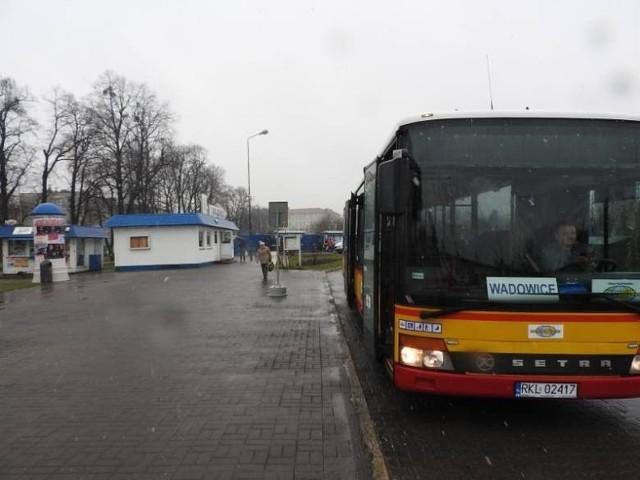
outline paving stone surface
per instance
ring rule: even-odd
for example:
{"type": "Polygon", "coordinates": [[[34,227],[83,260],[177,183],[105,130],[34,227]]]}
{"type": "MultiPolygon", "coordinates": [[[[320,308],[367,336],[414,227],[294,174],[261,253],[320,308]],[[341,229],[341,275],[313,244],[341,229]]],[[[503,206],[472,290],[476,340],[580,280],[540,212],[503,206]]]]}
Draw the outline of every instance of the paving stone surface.
{"type": "Polygon", "coordinates": [[[330,314],[330,296],[325,274],[310,272],[281,272],[281,281],[287,288],[287,297],[276,298],[266,295],[270,286],[261,284],[258,264],[219,264],[199,269],[73,275],[70,282],[40,286],[0,295],[0,479],[227,479],[369,479],[367,454],[363,446],[345,372],[346,359],[335,317],[330,314]]]}

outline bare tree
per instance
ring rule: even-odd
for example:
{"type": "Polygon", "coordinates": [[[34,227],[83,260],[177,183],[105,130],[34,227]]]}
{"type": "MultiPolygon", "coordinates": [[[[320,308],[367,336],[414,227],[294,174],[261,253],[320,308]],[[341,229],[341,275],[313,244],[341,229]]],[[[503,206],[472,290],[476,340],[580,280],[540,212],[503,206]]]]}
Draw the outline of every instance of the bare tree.
{"type": "Polygon", "coordinates": [[[165,146],[169,141],[169,129],[172,118],[167,105],[161,105],[154,94],[148,91],[147,86],[141,85],[136,90],[135,101],[131,107],[131,130],[129,138],[127,154],[127,170],[130,181],[130,188],[128,195],[127,212],[139,211],[148,212],[155,211],[158,205],[157,196],[158,176],[169,160],[165,155],[165,146]]]}
{"type": "Polygon", "coordinates": [[[208,203],[222,206],[224,200],[224,196],[227,190],[224,180],[224,169],[218,166],[212,164],[208,164],[205,169],[201,185],[202,189],[201,193],[206,195],[208,203]]]}
{"type": "Polygon", "coordinates": [[[41,176],[41,202],[47,202],[49,178],[60,161],[67,160],[66,156],[73,150],[73,144],[69,142],[69,136],[65,134],[71,124],[71,120],[70,113],[67,108],[72,97],[70,94],[62,92],[59,87],[53,90],[53,98],[46,100],[49,105],[50,124],[47,130],[47,138],[46,145],[42,148],[43,160],[43,166],[41,176]]]}
{"type": "Polygon", "coordinates": [[[200,196],[204,191],[204,178],[206,174],[207,162],[206,151],[201,147],[197,145],[191,145],[183,148],[184,159],[181,165],[181,171],[177,172],[176,179],[180,178],[180,183],[176,185],[176,191],[178,202],[179,212],[185,212],[194,211],[198,208],[200,200],[200,196]]]}
{"type": "MultiPolygon", "coordinates": [[[[198,145],[177,146],[173,142],[171,129],[173,118],[167,105],[158,101],[157,96],[144,85],[132,82],[107,70],[96,82],[92,94],[84,101],[78,101],[70,94],[54,88],[52,99],[48,100],[50,117],[42,152],[43,163],[40,178],[42,200],[46,201],[52,176],[58,172],[60,162],[67,162],[70,195],[69,212],[72,223],[84,223],[89,217],[92,223],[100,223],[104,216],[139,212],[186,212],[200,210],[203,194],[209,203],[220,204],[235,220],[245,222],[247,197],[243,189],[234,189],[224,183],[224,170],[208,161],[206,150],[198,145]]],[[[26,174],[31,160],[23,140],[26,134],[34,131],[36,125],[27,114],[25,104],[29,99],[26,92],[17,88],[12,80],[4,79],[2,85],[3,107],[0,128],[2,144],[0,167],[3,217],[7,217],[6,208],[10,196],[26,174]]]]}
{"type": "Polygon", "coordinates": [[[166,142],[163,146],[162,154],[164,166],[159,176],[157,184],[157,192],[158,211],[170,213],[179,211],[178,204],[178,193],[181,187],[183,167],[185,157],[181,147],[176,146],[170,142],[166,142]]]}
{"type": "Polygon", "coordinates": [[[164,170],[170,159],[167,146],[171,144],[171,134],[170,129],[172,117],[166,104],[161,104],[153,93],[144,85],[131,82],[110,72],[105,72],[95,85],[91,100],[91,105],[96,122],[100,164],[96,170],[97,178],[101,179],[105,198],[115,198],[114,213],[154,212],[160,209],[162,202],[158,194],[161,183],[160,175],[164,170]]]}
{"type": "Polygon", "coordinates": [[[91,100],[91,106],[96,124],[97,134],[97,140],[99,147],[100,165],[96,172],[98,176],[104,183],[104,190],[107,196],[115,198],[114,213],[125,214],[128,189],[127,183],[128,181],[125,162],[126,151],[132,127],[131,122],[131,105],[135,100],[135,86],[131,85],[124,77],[116,75],[112,72],[105,72],[95,84],[91,100]]]}
{"type": "Polygon", "coordinates": [[[32,151],[24,141],[27,136],[34,133],[37,125],[34,119],[29,116],[26,105],[32,100],[26,89],[18,87],[13,79],[6,77],[0,77],[0,222],[7,220],[9,215],[9,203],[16,190],[23,180],[33,159],[32,151]]]}
{"type": "MultiPolygon", "coordinates": [[[[99,183],[96,179],[93,170],[96,160],[95,147],[96,131],[91,109],[85,104],[77,100],[70,95],[65,98],[65,108],[68,114],[68,127],[65,133],[65,142],[71,146],[68,156],[69,188],[70,192],[69,205],[69,216],[72,224],[78,224],[86,222],[91,200],[100,196],[99,183]]],[[[101,215],[94,216],[91,223],[100,223],[101,215]]]]}
{"type": "Polygon", "coordinates": [[[235,223],[239,227],[241,231],[246,230],[248,231],[248,199],[247,190],[243,187],[235,187],[225,186],[221,191],[221,199],[219,203],[225,210],[227,213],[227,218],[235,223]]]}

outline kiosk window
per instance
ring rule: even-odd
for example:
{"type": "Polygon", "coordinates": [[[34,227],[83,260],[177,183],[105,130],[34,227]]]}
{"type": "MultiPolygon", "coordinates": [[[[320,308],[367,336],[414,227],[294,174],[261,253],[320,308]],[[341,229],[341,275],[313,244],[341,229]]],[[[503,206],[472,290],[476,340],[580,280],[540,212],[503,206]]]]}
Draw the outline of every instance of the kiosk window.
{"type": "Polygon", "coordinates": [[[147,236],[133,236],[131,237],[130,238],[130,249],[148,249],[149,247],[149,237],[147,236]]]}

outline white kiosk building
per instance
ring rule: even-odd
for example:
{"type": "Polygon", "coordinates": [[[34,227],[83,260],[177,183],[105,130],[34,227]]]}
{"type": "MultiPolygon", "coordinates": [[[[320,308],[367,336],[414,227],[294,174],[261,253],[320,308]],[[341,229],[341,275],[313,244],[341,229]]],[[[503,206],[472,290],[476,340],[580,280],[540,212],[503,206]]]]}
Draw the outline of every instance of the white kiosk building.
{"type": "Polygon", "coordinates": [[[105,225],[113,230],[113,244],[115,271],[147,270],[171,268],[194,268],[214,263],[234,260],[233,241],[239,228],[229,220],[201,213],[181,213],[179,214],[146,214],[114,215],[105,225]]]}
{"type": "MultiPolygon", "coordinates": [[[[103,228],[73,225],[65,227],[64,233],[65,247],[64,255],[69,273],[76,273],[88,271],[102,271],[104,246],[109,233],[103,228]]],[[[33,226],[25,226],[3,225],[0,229],[0,241],[2,245],[2,274],[9,275],[32,274],[36,269],[36,264],[34,244],[33,226]]]]}

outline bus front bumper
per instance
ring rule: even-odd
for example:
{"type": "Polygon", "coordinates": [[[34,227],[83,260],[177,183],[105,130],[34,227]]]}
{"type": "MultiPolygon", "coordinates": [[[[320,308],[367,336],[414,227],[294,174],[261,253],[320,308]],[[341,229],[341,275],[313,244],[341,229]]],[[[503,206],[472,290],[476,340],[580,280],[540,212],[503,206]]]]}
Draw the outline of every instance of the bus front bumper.
{"type": "Polygon", "coordinates": [[[557,376],[527,375],[467,374],[450,373],[441,371],[427,371],[395,364],[393,370],[393,380],[397,388],[407,391],[456,396],[489,397],[512,398],[516,397],[516,386],[517,382],[577,384],[577,393],[576,398],[589,399],[620,398],[640,397],[640,375],[624,377],[616,376],[609,377],[603,376],[557,376]]]}

